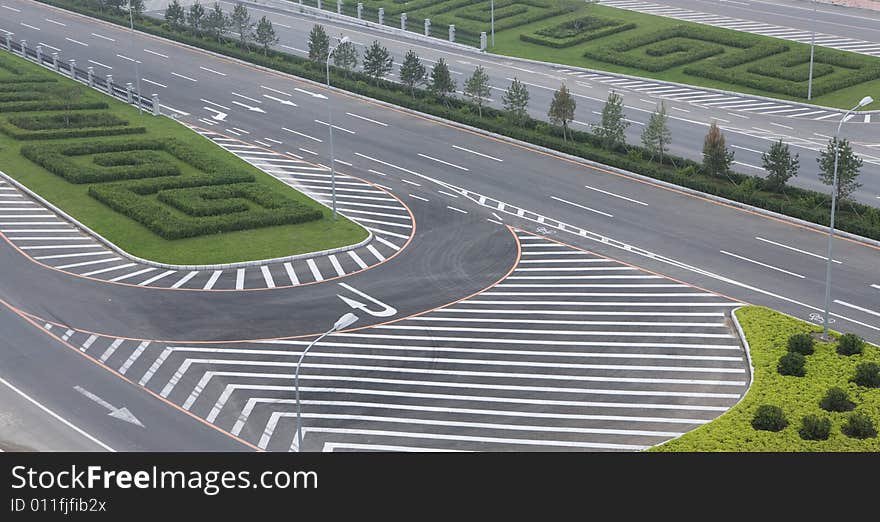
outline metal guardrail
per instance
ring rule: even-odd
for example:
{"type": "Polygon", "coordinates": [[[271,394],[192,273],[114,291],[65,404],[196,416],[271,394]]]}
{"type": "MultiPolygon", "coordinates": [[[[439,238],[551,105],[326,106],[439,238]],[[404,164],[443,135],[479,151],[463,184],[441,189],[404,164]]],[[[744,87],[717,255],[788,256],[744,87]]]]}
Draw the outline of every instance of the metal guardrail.
{"type": "Polygon", "coordinates": [[[19,42],[14,41],[10,35],[0,35],[0,47],[13,54],[27,59],[67,77],[83,83],[99,91],[156,115],[160,115],[160,108],[157,94],[147,97],[142,95],[133,88],[131,83],[121,84],[114,82],[111,75],[107,74],[103,78],[95,73],[92,66],[85,70],[77,67],[74,60],[63,61],[59,52],[46,53],[42,50],[42,46],[38,45],[32,48],[27,45],[26,40],[19,42]]]}

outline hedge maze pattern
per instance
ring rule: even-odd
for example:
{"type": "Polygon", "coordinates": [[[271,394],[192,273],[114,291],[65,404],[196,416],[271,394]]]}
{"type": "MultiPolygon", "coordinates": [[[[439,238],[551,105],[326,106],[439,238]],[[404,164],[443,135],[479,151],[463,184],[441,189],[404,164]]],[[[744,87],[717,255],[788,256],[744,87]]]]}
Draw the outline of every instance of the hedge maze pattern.
{"type": "Polygon", "coordinates": [[[196,150],[172,138],[152,138],[144,135],[147,131],[106,110],[109,106],[103,102],[81,101],[83,87],[49,77],[25,74],[7,57],[0,55],[0,132],[15,140],[25,141],[20,150],[22,156],[72,184],[88,184],[88,194],[114,210],[135,220],[166,240],[279,225],[300,223],[321,219],[324,213],[317,205],[309,206],[256,182],[252,172],[233,162],[224,154],[212,155],[196,150]]]}

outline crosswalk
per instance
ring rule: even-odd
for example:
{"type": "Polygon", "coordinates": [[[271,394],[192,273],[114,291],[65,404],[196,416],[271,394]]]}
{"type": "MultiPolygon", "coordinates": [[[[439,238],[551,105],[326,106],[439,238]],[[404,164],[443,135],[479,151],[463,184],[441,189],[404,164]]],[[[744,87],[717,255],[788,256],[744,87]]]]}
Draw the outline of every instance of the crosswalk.
{"type": "MultiPolygon", "coordinates": [[[[802,118],[819,121],[841,116],[841,111],[815,106],[793,104],[780,100],[771,100],[707,90],[697,87],[664,83],[641,78],[630,78],[610,75],[597,72],[559,66],[554,69],[557,74],[575,78],[577,83],[589,88],[594,83],[600,83],[620,91],[630,91],[647,95],[651,97],[686,103],[706,108],[731,111],[745,115],[754,114],[793,118],[802,118]]],[[[870,115],[864,115],[864,120],[870,123],[870,115]]]]}
{"type": "MultiPolygon", "coordinates": [[[[721,296],[522,231],[515,232],[523,253],[511,275],[483,293],[439,309],[393,323],[333,334],[314,346],[303,364],[299,380],[305,451],[517,451],[540,450],[632,451],[645,449],[707,423],[735,404],[747,388],[749,377],[744,353],[728,322],[731,310],[739,304],[721,296]]],[[[167,400],[259,448],[271,451],[297,450],[293,376],[298,357],[313,339],[297,338],[230,344],[173,343],[104,338],[49,324],[75,346],[167,400]]]]}
{"type": "MultiPolygon", "coordinates": [[[[325,281],[363,271],[396,255],[408,242],[413,230],[412,218],[405,205],[386,191],[356,178],[337,174],[337,207],[340,213],[359,223],[373,233],[373,240],[356,249],[305,259],[274,262],[245,267],[219,268],[167,269],[138,262],[118,253],[33,199],[5,180],[0,180],[0,232],[24,254],[39,263],[64,272],[114,283],[157,288],[215,291],[246,290],[286,287],[325,281]]],[[[206,131],[199,131],[219,145],[273,176],[325,204],[329,204],[329,175],[324,168],[206,131]]]]}
{"type": "MultiPolygon", "coordinates": [[[[601,4],[607,6],[709,25],[803,43],[810,43],[812,38],[812,32],[808,31],[725,16],[698,12],[692,10],[637,0],[601,0],[601,4]]],[[[816,44],[826,47],[863,54],[880,57],[880,44],[841,36],[820,33],[816,33],[816,44]]]]}

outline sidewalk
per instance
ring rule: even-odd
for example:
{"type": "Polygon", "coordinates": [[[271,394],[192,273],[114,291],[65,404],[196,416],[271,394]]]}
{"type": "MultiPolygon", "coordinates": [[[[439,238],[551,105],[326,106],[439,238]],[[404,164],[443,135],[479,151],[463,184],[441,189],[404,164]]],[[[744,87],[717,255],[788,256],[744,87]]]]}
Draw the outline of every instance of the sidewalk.
{"type": "Polygon", "coordinates": [[[829,4],[850,7],[874,10],[876,11],[880,11],[880,0],[818,0],[819,2],[829,4]]]}

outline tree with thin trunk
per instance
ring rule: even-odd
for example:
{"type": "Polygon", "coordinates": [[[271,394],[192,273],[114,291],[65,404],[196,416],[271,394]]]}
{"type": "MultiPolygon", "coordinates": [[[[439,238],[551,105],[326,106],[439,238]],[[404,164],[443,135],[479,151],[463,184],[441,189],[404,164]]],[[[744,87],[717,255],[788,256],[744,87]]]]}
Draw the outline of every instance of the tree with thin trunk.
{"type": "Polygon", "coordinates": [[[79,102],[83,95],[81,86],[78,84],[63,82],[54,86],[50,92],[53,97],[60,101],[64,107],[65,128],[70,126],[70,116],[75,105],[79,102]]]}
{"type": "Polygon", "coordinates": [[[376,83],[387,74],[393,70],[393,60],[387,48],[383,46],[377,41],[373,41],[371,45],[365,50],[363,60],[363,72],[376,83]]]}
{"type": "Polygon", "coordinates": [[[528,116],[527,112],[530,96],[526,86],[515,77],[514,80],[505,92],[502,98],[502,103],[509,119],[513,123],[519,125],[523,123],[528,116]]]}
{"type": "Polygon", "coordinates": [[[564,140],[567,140],[568,123],[573,120],[576,107],[576,101],[563,83],[560,88],[555,92],[550,107],[548,114],[551,123],[562,126],[564,140]]]}
{"type": "Polygon", "coordinates": [[[659,162],[662,163],[664,154],[668,151],[668,145],[671,141],[671,133],[668,127],[668,118],[666,110],[665,102],[661,101],[650,117],[648,122],[641,136],[641,140],[644,147],[651,155],[652,160],[656,154],[659,156],[659,162]]]}
{"type": "Polygon", "coordinates": [[[762,154],[763,167],[768,173],[765,181],[768,189],[777,192],[781,191],[785,186],[788,180],[797,175],[799,167],[799,154],[792,156],[789,145],[784,143],[780,137],[780,140],[772,145],[768,151],[762,154]]]}
{"type": "Polygon", "coordinates": [[[274,30],[274,28],[270,20],[264,15],[257,23],[254,36],[257,43],[260,44],[264,51],[264,55],[268,55],[268,52],[271,46],[276,44],[279,40],[274,30]]]}
{"type": "Polygon", "coordinates": [[[478,109],[479,116],[482,117],[482,108],[486,101],[490,97],[491,91],[489,81],[489,77],[482,66],[477,66],[472,76],[467,79],[463,87],[463,94],[470,99],[478,109]]]}
{"type": "Polygon", "coordinates": [[[613,150],[625,144],[625,132],[630,124],[625,118],[623,110],[623,97],[618,93],[611,91],[603,108],[601,117],[601,121],[599,125],[593,125],[595,134],[600,138],[604,147],[609,150],[613,150]]]}
{"type": "Polygon", "coordinates": [[[242,48],[247,49],[247,39],[251,36],[254,26],[250,15],[246,7],[242,3],[238,3],[233,7],[233,12],[230,18],[230,24],[239,34],[239,41],[242,48]]]}
{"type": "Polygon", "coordinates": [[[734,152],[728,150],[725,141],[725,137],[715,121],[713,121],[705,138],[703,149],[703,166],[706,173],[712,176],[720,177],[728,174],[734,157],[734,152]]]}
{"type": "Polygon", "coordinates": [[[134,18],[141,18],[142,15],[145,9],[145,5],[144,0],[128,0],[127,3],[128,9],[132,11],[134,18]]]}
{"type": "Polygon", "coordinates": [[[358,56],[356,48],[353,42],[347,41],[348,42],[341,43],[334,52],[333,57],[333,65],[346,71],[346,76],[357,67],[358,60],[358,56]]]}
{"type": "Polygon", "coordinates": [[[401,83],[405,85],[411,92],[411,96],[415,98],[415,87],[420,84],[424,83],[426,78],[427,73],[426,69],[420,60],[418,56],[413,50],[409,50],[406,54],[400,69],[400,77],[401,83]]]}
{"type": "Polygon", "coordinates": [[[168,5],[165,12],[165,21],[175,30],[181,30],[186,24],[186,14],[184,9],[178,0],[172,0],[168,5]]]}
{"type": "Polygon", "coordinates": [[[853,193],[863,185],[857,181],[863,163],[862,159],[854,153],[848,139],[831,138],[825,150],[821,151],[817,160],[820,170],[819,178],[821,182],[829,186],[833,186],[835,155],[835,151],[839,146],[837,195],[837,199],[842,202],[850,199],[853,193]]]}
{"type": "Polygon", "coordinates": [[[309,60],[318,63],[323,63],[327,60],[329,49],[330,40],[323,26],[318,24],[313,27],[309,34],[308,41],[308,48],[309,60]]]}
{"type": "Polygon", "coordinates": [[[222,38],[229,26],[229,20],[223,10],[219,2],[215,2],[205,17],[203,24],[206,32],[216,38],[218,43],[222,43],[222,38]]]}
{"type": "Polygon", "coordinates": [[[433,66],[430,77],[429,91],[448,106],[448,96],[456,91],[456,84],[452,77],[444,58],[442,58],[433,66]]]}
{"type": "Polygon", "coordinates": [[[190,28],[195,34],[200,36],[202,32],[205,16],[206,15],[205,8],[196,0],[190,7],[187,14],[187,23],[190,28]]]}

